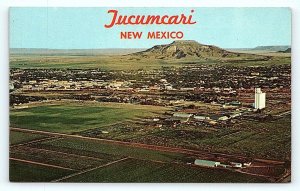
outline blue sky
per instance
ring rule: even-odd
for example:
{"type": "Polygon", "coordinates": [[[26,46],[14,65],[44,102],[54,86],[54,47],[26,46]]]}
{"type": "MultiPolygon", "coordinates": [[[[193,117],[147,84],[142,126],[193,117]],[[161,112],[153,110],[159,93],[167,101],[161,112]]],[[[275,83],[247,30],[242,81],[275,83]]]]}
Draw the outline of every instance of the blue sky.
{"type": "Polygon", "coordinates": [[[10,48],[39,48],[62,49],[124,48],[147,48],[157,44],[164,44],[172,42],[174,39],[162,40],[149,40],[145,38],[148,31],[184,31],[184,40],[195,40],[203,44],[210,44],[226,48],[248,48],[265,45],[291,45],[291,11],[287,8],[10,8],[10,48]],[[198,23],[194,25],[158,25],[138,26],[117,26],[107,29],[103,25],[110,23],[111,17],[107,12],[110,9],[117,9],[121,15],[162,15],[166,14],[171,15],[175,15],[183,13],[189,15],[191,9],[196,10],[193,14],[193,20],[198,23]],[[139,40],[121,40],[119,37],[121,31],[142,31],[144,36],[139,40]]]}

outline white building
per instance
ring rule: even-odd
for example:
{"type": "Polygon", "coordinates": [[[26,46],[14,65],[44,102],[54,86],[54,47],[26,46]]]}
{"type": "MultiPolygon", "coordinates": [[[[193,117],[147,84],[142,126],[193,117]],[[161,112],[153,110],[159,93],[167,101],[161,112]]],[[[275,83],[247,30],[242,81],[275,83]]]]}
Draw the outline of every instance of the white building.
{"type": "Polygon", "coordinates": [[[227,116],[222,116],[218,118],[218,120],[225,121],[229,119],[227,116]]]}
{"type": "Polygon", "coordinates": [[[174,117],[185,118],[189,118],[193,115],[192,114],[184,113],[174,113],[173,115],[174,117]]]}
{"type": "Polygon", "coordinates": [[[254,105],[255,109],[261,109],[265,108],[266,97],[266,93],[263,93],[261,90],[261,88],[255,88],[255,103],[254,105]]]}

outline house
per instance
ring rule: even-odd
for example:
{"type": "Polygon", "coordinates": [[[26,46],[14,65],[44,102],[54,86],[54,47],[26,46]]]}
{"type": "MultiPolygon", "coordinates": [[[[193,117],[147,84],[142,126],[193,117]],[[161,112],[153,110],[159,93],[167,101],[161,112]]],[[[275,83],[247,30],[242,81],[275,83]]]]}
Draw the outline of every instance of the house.
{"type": "Polygon", "coordinates": [[[234,113],[230,115],[230,118],[233,118],[241,116],[241,113],[234,113]]]}
{"type": "Polygon", "coordinates": [[[215,125],[218,123],[216,121],[212,120],[208,122],[210,123],[208,124],[215,125]]]}
{"type": "Polygon", "coordinates": [[[194,118],[196,120],[200,120],[198,121],[205,120],[209,120],[210,118],[211,117],[203,116],[195,115],[194,118]]]}

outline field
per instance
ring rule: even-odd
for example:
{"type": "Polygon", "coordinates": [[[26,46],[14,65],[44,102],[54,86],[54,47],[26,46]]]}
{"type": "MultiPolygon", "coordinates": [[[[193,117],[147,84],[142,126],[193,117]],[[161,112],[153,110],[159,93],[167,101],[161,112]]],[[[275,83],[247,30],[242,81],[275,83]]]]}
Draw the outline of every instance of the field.
{"type": "Polygon", "coordinates": [[[54,168],[52,167],[47,167],[39,165],[25,163],[16,161],[10,160],[10,181],[15,182],[48,182],[52,180],[69,174],[73,172],[72,171],[54,168]]]}
{"type": "MultiPolygon", "coordinates": [[[[159,150],[150,149],[121,144],[117,142],[108,142],[100,140],[91,140],[87,138],[69,138],[62,135],[58,137],[48,134],[54,139],[37,142],[32,142],[25,145],[11,147],[10,152],[10,181],[21,181],[25,182],[38,181],[71,182],[269,182],[270,180],[266,178],[262,178],[225,169],[221,169],[205,168],[189,164],[186,162],[192,162],[197,156],[189,154],[159,150]]],[[[11,132],[17,132],[15,129],[11,132]]]]}
{"type": "Polygon", "coordinates": [[[12,132],[14,131],[10,132],[10,145],[26,143],[26,142],[33,141],[39,139],[44,138],[47,136],[41,135],[28,133],[18,132],[12,132]]]}
{"type": "MultiPolygon", "coordinates": [[[[291,124],[290,115],[274,120],[260,122],[244,120],[242,123],[234,124],[229,128],[211,128],[201,127],[195,128],[185,127],[184,125],[173,128],[160,129],[154,126],[141,124],[141,119],[162,114],[167,108],[152,106],[145,106],[129,104],[102,103],[86,102],[88,103],[72,102],[57,102],[47,105],[34,105],[26,109],[12,109],[11,114],[11,126],[21,128],[52,132],[72,134],[97,138],[149,144],[156,145],[185,148],[199,150],[238,154],[250,157],[263,157],[261,158],[284,160],[290,158],[291,134],[291,124]]],[[[12,144],[15,142],[22,142],[23,136],[17,134],[11,137],[12,144]]],[[[82,147],[81,143],[70,139],[67,146],[78,147],[82,147]]],[[[50,141],[53,144],[67,144],[64,140],[50,141]]],[[[32,140],[38,135],[29,134],[24,140],[32,140]]],[[[97,149],[97,147],[90,146],[89,149],[97,149]]],[[[141,151],[136,151],[141,155],[144,155],[141,151]]],[[[159,156],[159,153],[152,153],[155,155],[159,156]]],[[[108,149],[111,153],[115,150],[108,149]]]]}
{"type": "Polygon", "coordinates": [[[143,120],[160,115],[169,110],[169,107],[148,106],[128,104],[69,101],[64,100],[39,103],[27,103],[28,108],[19,109],[11,108],[10,158],[11,164],[10,181],[96,182],[274,182],[287,171],[283,161],[290,157],[290,115],[268,121],[249,121],[245,120],[241,123],[233,124],[231,128],[217,128],[201,127],[193,128],[185,125],[164,129],[142,123],[143,120]],[[239,170],[233,169],[207,168],[192,165],[197,158],[226,161],[259,161],[253,167],[239,170]],[[271,159],[261,163],[260,157],[264,159],[271,159]],[[273,162],[272,159],[281,160],[273,162]],[[26,174],[26,178],[20,178],[26,174]],[[98,133],[103,131],[108,133],[98,133]]]}
{"type": "Polygon", "coordinates": [[[109,166],[110,167],[96,169],[92,171],[86,173],[82,175],[72,177],[64,180],[64,182],[132,182],[152,182],[156,183],[181,182],[190,183],[205,182],[210,183],[218,181],[219,182],[240,182],[261,182],[265,180],[257,178],[242,174],[238,175],[236,173],[228,171],[216,171],[212,169],[195,167],[193,166],[187,166],[175,164],[162,163],[145,161],[145,160],[128,159],[123,161],[109,166]]]}
{"type": "MultiPolygon", "coordinates": [[[[154,60],[150,59],[141,61],[125,59],[120,56],[104,56],[100,55],[94,56],[75,56],[47,55],[49,56],[41,55],[43,56],[35,55],[17,55],[15,56],[11,55],[12,60],[10,62],[10,67],[15,68],[55,68],[59,69],[68,68],[72,69],[77,68],[86,69],[95,68],[99,68],[103,70],[127,70],[152,69],[159,68],[165,65],[165,62],[161,60],[154,60]]],[[[174,63],[173,65],[171,62],[170,66],[180,66],[180,64],[174,63]]]]}
{"type": "MultiPolygon", "coordinates": [[[[36,132],[35,128],[24,128],[20,125],[21,129],[16,128],[12,128],[11,133],[11,140],[20,140],[11,142],[23,144],[10,147],[11,168],[10,177],[11,181],[19,181],[22,174],[29,174],[23,181],[47,181],[70,182],[265,182],[274,181],[273,177],[276,177],[285,172],[282,165],[276,166],[267,163],[260,167],[258,172],[255,167],[247,169],[242,173],[232,170],[207,168],[191,165],[196,158],[215,157],[220,157],[219,154],[209,154],[205,152],[180,149],[150,146],[139,144],[109,140],[103,140],[95,138],[80,136],[69,131],[62,131],[68,134],[54,133],[40,128],[36,132]],[[251,173],[262,174],[261,168],[264,168],[266,173],[273,174],[271,180],[267,177],[252,176],[251,173]],[[22,136],[27,138],[21,139],[22,136]],[[51,177],[48,173],[52,173],[51,177]],[[36,177],[38,173],[39,178],[36,177]]],[[[201,139],[188,139],[185,137],[181,137],[171,132],[172,131],[160,133],[161,139],[167,136],[173,138],[173,142],[181,143],[183,140],[200,141],[199,145],[216,146],[213,151],[220,151],[239,154],[241,148],[251,156],[264,155],[272,150],[271,157],[274,153],[279,156],[284,156],[284,153],[277,153],[284,146],[288,145],[284,140],[288,141],[289,133],[284,129],[278,128],[284,123],[288,123],[289,119],[282,118],[279,122],[264,123],[264,126],[258,122],[249,124],[243,124],[254,131],[224,130],[218,132],[212,131],[209,134],[203,135],[201,139]],[[258,142],[263,142],[259,139],[267,139],[270,141],[265,144],[255,144],[258,142]],[[278,134],[283,136],[278,141],[278,134]],[[282,146],[277,142],[282,142],[282,146]],[[268,128],[269,131],[264,130],[268,128]]],[[[49,113],[54,112],[53,109],[63,107],[57,107],[57,103],[53,105],[47,106],[43,109],[36,106],[26,109],[17,110],[16,113],[21,112],[22,115],[27,110],[40,108],[34,112],[41,111],[49,113]]],[[[117,105],[106,104],[111,106],[106,109],[116,108],[117,105]]],[[[76,107],[75,102],[65,107],[76,107]]],[[[141,110],[141,105],[137,107],[141,110]]],[[[230,154],[230,158],[235,157],[230,154]]],[[[198,135],[193,132],[194,136],[198,135]]],[[[153,136],[153,132],[149,135],[153,136]]]]}
{"type": "Polygon", "coordinates": [[[285,117],[274,121],[265,122],[251,121],[245,121],[238,125],[234,125],[235,130],[228,131],[220,130],[219,132],[198,141],[196,142],[200,145],[210,145],[211,149],[216,151],[228,153],[238,153],[243,154],[247,156],[258,157],[273,159],[277,159],[284,160],[290,158],[291,136],[291,119],[289,115],[285,117]]]}
{"type": "Polygon", "coordinates": [[[157,112],[161,112],[166,110],[165,108],[152,106],[154,107],[141,106],[129,104],[116,104],[112,103],[108,104],[103,104],[94,102],[82,104],[74,102],[64,102],[66,103],[39,105],[34,105],[26,109],[12,109],[10,115],[11,126],[13,126],[37,130],[56,132],[72,133],[94,128],[98,128],[116,123],[121,123],[128,120],[133,120],[140,117],[153,116],[157,112]]]}
{"type": "Polygon", "coordinates": [[[103,70],[120,70],[124,71],[133,70],[146,70],[159,69],[162,67],[182,67],[182,65],[191,64],[203,64],[207,65],[212,64],[223,64],[237,66],[237,65],[244,66],[263,66],[283,64],[291,64],[290,54],[274,53],[267,56],[273,56],[272,60],[264,61],[245,61],[240,58],[237,60],[230,60],[222,62],[214,59],[210,60],[190,59],[172,59],[168,60],[162,59],[154,59],[150,58],[146,59],[137,59],[129,57],[123,56],[86,55],[40,55],[36,54],[22,55],[10,55],[10,68],[35,68],[40,69],[44,68],[69,69],[86,69],[99,68],[103,70]]]}
{"type": "Polygon", "coordinates": [[[153,150],[148,150],[143,148],[133,147],[115,144],[107,143],[100,142],[87,140],[74,139],[66,138],[68,139],[63,139],[52,141],[46,141],[41,144],[42,148],[45,144],[47,148],[54,148],[58,149],[62,147],[71,150],[78,148],[85,151],[96,153],[104,153],[110,155],[116,155],[122,157],[126,157],[128,156],[140,159],[155,160],[159,161],[172,162],[176,162],[184,160],[185,155],[179,153],[165,152],[153,150]]]}

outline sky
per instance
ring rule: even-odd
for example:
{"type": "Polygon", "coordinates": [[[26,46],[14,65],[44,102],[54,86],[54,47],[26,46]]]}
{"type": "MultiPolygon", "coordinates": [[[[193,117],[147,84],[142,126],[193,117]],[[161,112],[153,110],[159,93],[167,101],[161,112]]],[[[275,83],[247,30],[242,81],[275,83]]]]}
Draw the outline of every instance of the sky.
{"type": "Polygon", "coordinates": [[[175,40],[173,39],[166,39],[150,40],[146,38],[146,33],[154,31],[182,31],[184,34],[184,40],[195,40],[203,44],[215,45],[224,48],[252,48],[258,46],[285,45],[291,45],[291,12],[289,8],[119,8],[99,8],[58,8],[54,7],[34,8],[16,8],[10,8],[9,17],[10,48],[38,48],[61,49],[90,49],[113,48],[148,48],[158,44],[166,44],[175,40]],[[106,12],[110,9],[117,9],[120,15],[179,15],[183,13],[187,15],[191,15],[191,9],[195,10],[193,14],[193,19],[197,23],[193,25],[177,25],[117,26],[110,28],[105,28],[104,25],[110,23],[112,15],[106,12]],[[120,31],[132,31],[143,32],[142,39],[128,40],[120,39],[120,31]]]}

